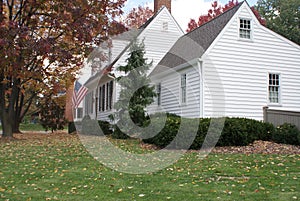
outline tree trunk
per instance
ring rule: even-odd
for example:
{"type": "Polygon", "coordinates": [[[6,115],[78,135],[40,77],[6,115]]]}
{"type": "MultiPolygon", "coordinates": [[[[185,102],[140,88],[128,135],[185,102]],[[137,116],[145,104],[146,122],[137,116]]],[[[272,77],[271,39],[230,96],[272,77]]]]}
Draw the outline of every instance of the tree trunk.
{"type": "Polygon", "coordinates": [[[13,132],[14,133],[22,133],[19,128],[20,126],[20,122],[18,117],[16,117],[14,121],[13,132]]]}
{"type": "MultiPolygon", "coordinates": [[[[0,107],[2,107],[0,110],[1,115],[1,119],[3,131],[3,136],[1,137],[8,138],[13,138],[13,134],[15,121],[15,107],[14,107],[19,94],[18,95],[18,90],[17,83],[18,85],[17,79],[14,79],[12,78],[14,84],[12,87],[12,91],[9,97],[8,98],[8,105],[6,108],[5,103],[5,96],[4,94],[5,88],[3,84],[0,84],[0,98],[3,100],[0,100],[0,107]]],[[[0,80],[3,80],[3,77],[0,77],[0,80]]]]}
{"type": "Polygon", "coordinates": [[[10,121],[10,119],[8,115],[3,115],[2,119],[1,120],[2,126],[2,130],[3,132],[2,137],[7,139],[8,137],[8,139],[13,138],[13,123],[14,122],[10,121]]]}

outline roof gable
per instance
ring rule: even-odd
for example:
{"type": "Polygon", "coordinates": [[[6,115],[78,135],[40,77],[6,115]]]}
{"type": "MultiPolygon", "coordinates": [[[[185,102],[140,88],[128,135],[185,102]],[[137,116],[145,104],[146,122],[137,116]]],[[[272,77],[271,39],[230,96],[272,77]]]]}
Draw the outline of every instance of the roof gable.
{"type": "MultiPolygon", "coordinates": [[[[186,34],[179,39],[171,49],[165,56],[157,66],[163,66],[172,68],[188,62],[197,58],[200,58],[211,45],[227,24],[235,14],[243,3],[243,1],[236,6],[230,9],[213,19],[192,31],[186,34]]],[[[154,75],[156,68],[153,73],[154,75]]]]}
{"type": "MultiPolygon", "coordinates": [[[[115,60],[111,62],[111,64],[106,67],[109,68],[109,72],[113,67],[118,61],[128,50],[135,38],[137,38],[145,32],[146,32],[147,28],[149,28],[152,23],[155,23],[155,18],[156,20],[159,15],[159,14],[165,10],[169,13],[169,12],[165,6],[164,5],[161,9],[150,18],[141,26],[135,31],[129,34],[131,38],[128,38],[128,39],[130,42],[122,52],[117,56],[115,60]]],[[[175,22],[177,23],[176,20],[175,22]]],[[[182,31],[181,28],[180,30],[182,31]]],[[[172,15],[171,16],[172,18],[172,15]]]]}
{"type": "Polygon", "coordinates": [[[155,14],[146,22],[140,27],[137,29],[132,29],[116,36],[112,37],[113,40],[124,40],[129,41],[128,45],[122,50],[118,56],[116,56],[114,60],[103,69],[102,70],[91,77],[85,82],[85,85],[88,85],[96,80],[98,80],[100,74],[107,73],[111,72],[114,65],[116,65],[121,58],[127,53],[130,46],[132,42],[135,38],[137,38],[147,32],[147,29],[150,29],[151,25],[157,21],[156,19],[159,17],[162,12],[167,11],[174,22],[177,26],[181,33],[183,34],[183,32],[177,22],[164,5],[159,11],[155,14]]]}

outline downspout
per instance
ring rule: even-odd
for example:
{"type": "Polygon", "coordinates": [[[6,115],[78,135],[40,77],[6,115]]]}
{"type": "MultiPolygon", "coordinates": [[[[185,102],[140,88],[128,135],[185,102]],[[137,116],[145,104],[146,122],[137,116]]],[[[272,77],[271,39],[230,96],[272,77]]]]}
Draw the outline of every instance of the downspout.
{"type": "Polygon", "coordinates": [[[200,95],[199,102],[199,116],[200,118],[204,118],[204,95],[203,91],[204,91],[203,85],[204,87],[203,78],[203,60],[199,58],[197,62],[198,67],[199,81],[199,97],[200,95]]]}

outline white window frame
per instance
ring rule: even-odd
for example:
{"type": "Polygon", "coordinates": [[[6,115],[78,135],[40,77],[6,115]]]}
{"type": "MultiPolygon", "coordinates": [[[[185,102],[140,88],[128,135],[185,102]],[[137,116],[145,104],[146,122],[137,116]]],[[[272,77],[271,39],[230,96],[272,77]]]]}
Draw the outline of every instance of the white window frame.
{"type": "Polygon", "coordinates": [[[243,18],[238,18],[238,36],[240,40],[252,41],[253,35],[253,26],[252,21],[251,19],[243,18]],[[245,28],[245,24],[243,22],[244,27],[241,27],[242,22],[240,21],[247,21],[247,22],[249,21],[250,28],[246,27],[245,28]],[[249,38],[247,37],[242,37],[240,36],[245,35],[247,36],[247,32],[249,32],[249,38]],[[245,33],[242,34],[241,31],[245,31],[245,33]]]}
{"type": "Polygon", "coordinates": [[[187,74],[185,73],[183,74],[181,74],[180,79],[180,99],[182,105],[183,103],[183,105],[187,103],[187,74]]]}
{"type": "Polygon", "coordinates": [[[268,74],[268,101],[269,105],[280,105],[281,103],[281,75],[280,73],[270,72],[268,74]],[[274,93],[277,93],[277,99],[274,95],[274,93]],[[272,96],[276,98],[274,98],[270,97],[272,96]],[[270,94],[273,93],[273,95],[270,94]],[[271,91],[272,88],[272,93],[271,91]],[[276,89],[278,90],[273,90],[276,89]],[[272,75],[272,79],[271,77],[272,75]],[[275,75],[275,79],[274,77],[275,75]]]}

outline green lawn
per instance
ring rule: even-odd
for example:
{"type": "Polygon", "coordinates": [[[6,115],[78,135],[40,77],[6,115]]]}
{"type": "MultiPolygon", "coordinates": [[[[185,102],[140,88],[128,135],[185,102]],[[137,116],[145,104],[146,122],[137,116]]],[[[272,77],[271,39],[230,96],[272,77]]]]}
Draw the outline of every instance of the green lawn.
{"type": "MultiPolygon", "coordinates": [[[[20,125],[20,130],[23,131],[45,131],[45,127],[44,129],[43,126],[41,124],[37,123],[35,124],[23,123],[21,124],[20,125]]],[[[2,127],[0,124],[0,131],[2,131],[2,127]]],[[[67,126],[66,125],[64,129],[67,130],[67,126]]],[[[51,133],[51,130],[50,131],[51,133]]]]}
{"type": "MultiPolygon", "coordinates": [[[[41,126],[43,125],[37,124],[20,124],[20,130],[23,131],[42,131],[46,130],[41,126]]],[[[2,126],[0,124],[0,130],[2,130],[2,126]]]]}
{"type": "MultiPolygon", "coordinates": [[[[300,200],[300,155],[253,155],[231,154],[210,154],[205,160],[200,160],[196,153],[188,153],[176,163],[161,171],[149,174],[134,175],[117,172],[105,167],[91,157],[75,136],[65,135],[44,135],[47,137],[41,138],[26,139],[10,142],[0,142],[0,200],[68,200],[72,201],[91,200],[179,200],[252,200],[300,200]]],[[[143,151],[136,140],[122,141],[113,141],[127,150],[143,151]]]]}

